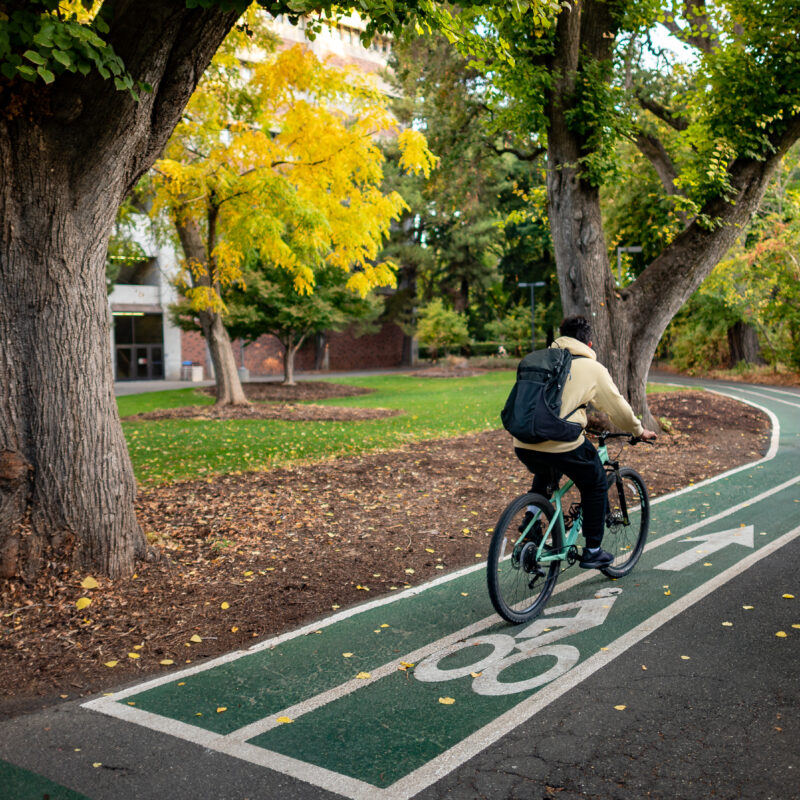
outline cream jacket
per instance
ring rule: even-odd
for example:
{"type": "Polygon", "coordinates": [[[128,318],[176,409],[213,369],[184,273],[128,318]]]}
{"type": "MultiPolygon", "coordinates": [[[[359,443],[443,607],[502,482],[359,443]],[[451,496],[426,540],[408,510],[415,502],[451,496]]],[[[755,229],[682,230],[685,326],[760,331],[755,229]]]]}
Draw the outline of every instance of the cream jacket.
{"type": "MultiPolygon", "coordinates": [[[[596,353],[586,345],[573,338],[564,336],[555,340],[551,347],[567,348],[573,355],[585,357],[573,360],[569,377],[565,384],[562,395],[561,416],[565,416],[581,405],[591,402],[598,408],[607,413],[614,424],[621,429],[638,436],[643,432],[643,426],[628,403],[622,396],[613,381],[607,369],[597,361],[596,353]]],[[[583,444],[585,436],[581,434],[578,438],[570,442],[547,441],[537,444],[527,444],[514,439],[514,446],[525,449],[556,453],[568,452],[583,444]]],[[[579,422],[584,429],[587,423],[586,409],[580,409],[569,417],[570,421],[579,422]]]]}

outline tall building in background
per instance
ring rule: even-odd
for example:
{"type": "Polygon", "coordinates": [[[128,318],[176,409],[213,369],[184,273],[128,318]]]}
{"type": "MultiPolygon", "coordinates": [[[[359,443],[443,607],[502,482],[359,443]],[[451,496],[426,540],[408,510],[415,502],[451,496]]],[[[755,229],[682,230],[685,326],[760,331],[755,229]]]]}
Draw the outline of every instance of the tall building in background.
{"type": "MultiPolygon", "coordinates": [[[[208,378],[214,375],[205,342],[200,334],[183,332],[169,320],[168,306],[178,298],[172,281],[177,274],[180,257],[171,247],[160,246],[143,230],[137,239],[145,255],[143,260],[123,268],[108,299],[112,316],[111,347],[115,380],[181,380],[200,371],[185,369],[189,364],[202,367],[203,376],[208,378]]],[[[378,33],[368,48],[359,40],[366,24],[357,14],[351,14],[325,26],[312,42],[306,35],[306,20],[294,26],[282,15],[275,17],[271,26],[279,38],[281,48],[303,44],[319,58],[338,66],[354,66],[365,73],[374,75],[385,92],[391,91],[380,75],[386,69],[391,51],[391,38],[378,33]]],[[[394,325],[386,325],[378,334],[355,339],[346,332],[333,334],[307,346],[299,353],[296,362],[298,369],[305,370],[329,366],[333,369],[399,365],[402,355],[402,333],[394,325]]],[[[274,337],[264,337],[245,348],[241,342],[234,342],[234,354],[240,367],[246,367],[252,375],[282,374],[283,348],[274,337]]]]}

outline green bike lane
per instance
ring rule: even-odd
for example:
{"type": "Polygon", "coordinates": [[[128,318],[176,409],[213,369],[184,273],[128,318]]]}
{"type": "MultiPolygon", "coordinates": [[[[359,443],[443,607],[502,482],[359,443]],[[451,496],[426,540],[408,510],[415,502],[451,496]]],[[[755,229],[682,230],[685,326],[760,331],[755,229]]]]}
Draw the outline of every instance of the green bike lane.
{"type": "MultiPolygon", "coordinates": [[[[515,627],[500,621],[489,604],[483,567],[470,568],[427,585],[344,612],[306,628],[207,663],[92,700],[81,711],[98,721],[112,716],[140,733],[155,731],[265,769],[350,798],[408,799],[494,742],[720,586],[800,535],[800,397],[775,390],[759,391],[761,398],[728,388],[724,392],[763,406],[778,424],[769,454],[760,462],[653,502],[650,544],[632,575],[617,581],[575,567],[565,572],[541,619],[515,627]]],[[[120,776],[120,796],[153,797],[143,790],[126,793],[131,777],[120,776]]],[[[73,787],[94,798],[91,785],[73,783],[73,787]]],[[[51,768],[43,773],[56,778],[59,772],[51,768]]],[[[800,636],[800,631],[789,630],[787,638],[800,636]]]]}

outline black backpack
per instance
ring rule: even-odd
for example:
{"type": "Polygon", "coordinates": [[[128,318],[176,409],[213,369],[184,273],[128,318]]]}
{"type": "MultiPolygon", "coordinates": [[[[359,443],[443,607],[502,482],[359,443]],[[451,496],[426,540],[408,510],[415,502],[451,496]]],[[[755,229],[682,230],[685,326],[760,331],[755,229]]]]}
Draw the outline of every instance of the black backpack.
{"type": "Polygon", "coordinates": [[[560,416],[563,387],[569,375],[573,358],[580,358],[584,356],[573,356],[569,350],[558,348],[549,348],[532,352],[523,358],[517,367],[517,379],[501,413],[501,418],[504,428],[522,443],[535,444],[545,441],[573,441],[581,435],[582,427],[579,423],[566,420],[586,404],[579,406],[564,417],[560,416]]]}

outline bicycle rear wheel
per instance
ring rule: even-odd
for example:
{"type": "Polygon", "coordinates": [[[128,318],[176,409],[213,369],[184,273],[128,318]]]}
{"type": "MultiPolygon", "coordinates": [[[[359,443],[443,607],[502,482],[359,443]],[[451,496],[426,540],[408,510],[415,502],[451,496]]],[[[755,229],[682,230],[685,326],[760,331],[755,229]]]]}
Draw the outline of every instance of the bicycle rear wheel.
{"type": "MultiPolygon", "coordinates": [[[[518,497],[507,506],[497,524],[490,544],[487,568],[487,581],[490,598],[497,613],[507,621],[516,624],[532,620],[540,614],[553,590],[561,569],[561,561],[537,563],[536,555],[542,532],[546,532],[555,512],[552,505],[545,497],[535,494],[527,494],[518,497]],[[532,514],[528,514],[528,505],[536,508],[532,514]]],[[[544,546],[560,547],[549,537],[544,546]]]]}
{"type": "Polygon", "coordinates": [[[642,477],[634,469],[623,467],[618,470],[618,479],[613,471],[608,473],[609,484],[605,531],[602,546],[614,555],[614,562],[601,570],[608,577],[622,577],[630,573],[643,552],[649,528],[649,497],[642,477]]]}

